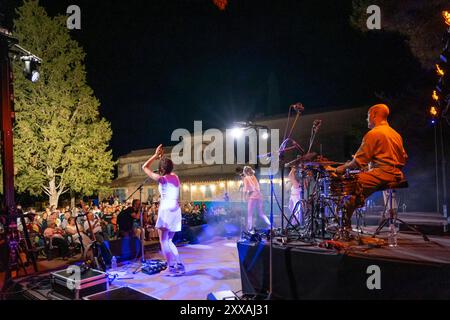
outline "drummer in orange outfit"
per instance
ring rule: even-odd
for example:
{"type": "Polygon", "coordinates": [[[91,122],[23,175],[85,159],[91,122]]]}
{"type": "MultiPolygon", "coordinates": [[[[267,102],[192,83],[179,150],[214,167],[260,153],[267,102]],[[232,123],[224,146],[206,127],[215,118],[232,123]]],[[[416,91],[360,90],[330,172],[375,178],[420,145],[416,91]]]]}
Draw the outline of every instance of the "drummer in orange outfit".
{"type": "Polygon", "coordinates": [[[360,169],[368,167],[368,171],[364,172],[358,174],[358,181],[361,187],[361,194],[356,194],[352,195],[346,205],[346,227],[351,229],[351,218],[355,209],[363,205],[366,198],[376,191],[393,182],[399,182],[404,179],[404,175],[401,170],[405,165],[408,157],[403,145],[402,137],[394,129],[390,127],[387,119],[390,112],[388,106],[382,104],[378,104],[371,107],[368,112],[368,116],[367,120],[370,131],[364,136],[362,143],[352,160],[341,166],[336,169],[336,173],[341,174],[345,173],[347,169],[360,169]]]}

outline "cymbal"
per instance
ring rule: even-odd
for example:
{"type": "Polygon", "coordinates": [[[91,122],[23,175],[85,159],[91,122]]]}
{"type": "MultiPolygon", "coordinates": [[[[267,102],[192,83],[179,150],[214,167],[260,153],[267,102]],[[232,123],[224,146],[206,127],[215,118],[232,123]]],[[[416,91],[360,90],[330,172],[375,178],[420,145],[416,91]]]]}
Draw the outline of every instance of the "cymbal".
{"type": "Polygon", "coordinates": [[[317,153],[312,152],[300,157],[300,156],[290,162],[285,164],[285,167],[290,167],[297,164],[302,163],[309,162],[313,160],[317,155],[317,153]]]}

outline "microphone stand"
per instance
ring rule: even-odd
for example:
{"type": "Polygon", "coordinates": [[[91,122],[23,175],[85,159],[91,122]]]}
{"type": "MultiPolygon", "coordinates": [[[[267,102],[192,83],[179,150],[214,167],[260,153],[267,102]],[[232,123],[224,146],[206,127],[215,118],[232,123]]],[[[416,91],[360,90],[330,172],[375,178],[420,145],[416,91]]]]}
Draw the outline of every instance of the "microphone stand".
{"type": "Polygon", "coordinates": [[[266,300],[270,300],[272,299],[273,289],[273,237],[274,232],[273,231],[273,201],[274,195],[273,178],[273,174],[271,174],[269,180],[270,178],[270,188],[271,192],[270,203],[270,234],[269,255],[269,291],[266,300]]]}
{"type": "MultiPolygon", "coordinates": [[[[295,140],[291,139],[292,133],[303,109],[301,104],[296,104],[301,106],[301,109],[297,108],[294,108],[297,112],[296,116],[291,128],[288,136],[286,138],[287,128],[289,122],[289,118],[291,110],[294,106],[289,109],[288,122],[285,134],[283,143],[281,144],[282,148],[279,151],[277,155],[279,158],[279,164],[281,168],[281,227],[282,233],[285,233],[284,228],[284,190],[285,186],[284,181],[284,171],[285,169],[284,152],[296,149],[302,153],[305,153],[303,149],[295,140]],[[293,142],[293,147],[286,147],[289,141],[293,142]]],[[[270,230],[269,255],[269,291],[266,300],[271,300],[273,293],[273,199],[275,195],[274,193],[273,180],[273,174],[270,175],[271,196],[270,223],[271,223],[270,230]]],[[[270,156],[274,156],[271,153],[270,156]]]]}
{"type": "Polygon", "coordinates": [[[86,250],[83,243],[82,238],[82,236],[78,226],[78,219],[83,216],[86,216],[86,214],[78,214],[75,218],[75,224],[78,236],[79,236],[79,240],[83,254],[84,257],[86,250]]]}
{"type": "Polygon", "coordinates": [[[141,252],[141,265],[138,266],[133,273],[134,274],[135,274],[140,271],[141,268],[142,270],[142,264],[145,263],[144,243],[144,239],[145,232],[143,224],[143,215],[142,196],[142,192],[143,186],[152,178],[148,177],[137,187],[137,189],[124,201],[127,202],[139,189],[140,210],[140,226],[141,232],[140,236],[141,252]]]}
{"type": "Polygon", "coordinates": [[[321,120],[315,120],[313,126],[311,130],[310,142],[308,150],[307,154],[308,153],[310,153],[311,149],[315,139],[317,132],[318,132],[321,125],[321,120]]]}

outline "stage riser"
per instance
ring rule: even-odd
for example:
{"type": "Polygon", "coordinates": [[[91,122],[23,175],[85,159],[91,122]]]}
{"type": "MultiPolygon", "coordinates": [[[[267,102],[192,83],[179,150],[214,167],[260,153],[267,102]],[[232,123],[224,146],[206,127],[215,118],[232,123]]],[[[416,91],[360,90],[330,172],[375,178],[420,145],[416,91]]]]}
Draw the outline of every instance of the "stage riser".
{"type": "MultiPolygon", "coordinates": [[[[348,300],[359,299],[448,299],[450,295],[450,269],[449,265],[441,266],[373,259],[369,259],[347,255],[324,254],[305,252],[296,248],[273,246],[273,297],[277,299],[344,299],[348,300]],[[368,290],[367,285],[367,279],[371,276],[367,272],[367,268],[372,265],[380,266],[381,273],[381,290],[368,290]]],[[[238,243],[243,294],[263,294],[269,290],[269,246],[252,243],[238,243]]]]}

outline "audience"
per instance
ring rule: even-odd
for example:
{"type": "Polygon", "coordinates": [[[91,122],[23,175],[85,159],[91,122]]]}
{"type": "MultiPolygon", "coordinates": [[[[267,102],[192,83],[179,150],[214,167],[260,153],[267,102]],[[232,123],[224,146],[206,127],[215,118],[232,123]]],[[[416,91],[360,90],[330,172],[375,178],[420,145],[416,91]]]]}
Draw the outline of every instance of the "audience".
{"type": "Polygon", "coordinates": [[[51,222],[45,230],[44,232],[44,236],[50,243],[50,247],[56,246],[59,250],[59,255],[63,258],[67,258],[69,250],[67,241],[64,237],[64,231],[60,229],[57,227],[55,222],[51,222]]]}
{"type": "MultiPolygon", "coordinates": [[[[37,246],[42,246],[45,239],[53,246],[58,248],[61,257],[68,257],[69,248],[75,247],[80,249],[80,238],[84,248],[91,244],[94,234],[103,254],[110,255],[109,251],[105,241],[119,238],[123,232],[139,237],[140,231],[144,230],[144,236],[146,240],[158,241],[158,233],[155,227],[158,216],[159,202],[144,203],[141,208],[143,215],[143,228],[141,228],[140,213],[134,200],[134,209],[131,203],[120,203],[117,197],[111,197],[96,205],[91,202],[88,214],[84,215],[83,210],[79,207],[69,208],[46,207],[43,212],[36,212],[32,207],[26,211],[34,213],[26,221],[28,230],[32,233],[32,241],[37,246]],[[123,212],[127,212],[125,222],[121,224],[131,230],[121,230],[119,220],[123,212]]],[[[229,214],[228,206],[208,205],[204,203],[185,202],[180,204],[184,226],[196,226],[211,222],[216,222],[229,214]]],[[[158,200],[157,196],[152,200],[158,200]]]]}

